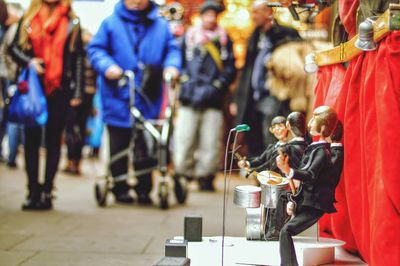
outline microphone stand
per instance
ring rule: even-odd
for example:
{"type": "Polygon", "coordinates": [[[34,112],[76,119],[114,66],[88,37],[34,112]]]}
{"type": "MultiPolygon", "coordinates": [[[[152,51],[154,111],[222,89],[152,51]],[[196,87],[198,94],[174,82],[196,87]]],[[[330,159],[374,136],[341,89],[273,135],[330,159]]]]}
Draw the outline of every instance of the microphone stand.
{"type": "Polygon", "coordinates": [[[233,165],[233,156],[231,156],[231,157],[228,176],[227,175],[227,159],[229,152],[228,153],[229,148],[229,144],[232,132],[235,131],[235,135],[233,143],[232,150],[234,151],[236,147],[237,137],[239,132],[245,131],[249,131],[250,127],[248,125],[242,124],[244,125],[239,125],[229,131],[226,146],[224,160],[224,185],[223,208],[223,214],[222,237],[222,252],[221,265],[223,266],[224,264],[224,250],[226,221],[227,207],[229,195],[229,187],[231,176],[233,165]],[[227,178],[228,180],[228,186],[227,183],[227,178]]]}

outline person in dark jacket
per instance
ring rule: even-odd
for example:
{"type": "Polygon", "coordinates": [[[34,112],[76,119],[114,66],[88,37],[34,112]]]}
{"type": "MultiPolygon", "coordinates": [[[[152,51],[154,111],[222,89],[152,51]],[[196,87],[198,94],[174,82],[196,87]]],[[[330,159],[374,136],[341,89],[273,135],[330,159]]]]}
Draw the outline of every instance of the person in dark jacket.
{"type": "Polygon", "coordinates": [[[232,43],[224,29],[217,25],[218,14],[222,11],[222,7],[214,1],[207,1],[200,8],[201,25],[189,28],[185,36],[183,48],[184,56],[184,66],[181,78],[181,90],[179,98],[181,103],[178,113],[175,129],[174,144],[174,163],[176,174],[176,179],[182,176],[189,178],[195,178],[199,181],[200,189],[214,191],[213,180],[219,167],[219,156],[221,149],[223,118],[222,110],[225,96],[229,86],[233,81],[236,73],[234,62],[232,43]]]}
{"type": "Polygon", "coordinates": [[[70,0],[33,0],[21,21],[15,38],[9,49],[11,55],[21,68],[31,65],[42,78],[44,91],[47,99],[48,113],[48,121],[45,127],[45,144],[47,149],[44,184],[39,184],[39,149],[42,137],[42,127],[25,127],[25,162],[28,179],[28,186],[29,194],[22,206],[22,210],[52,209],[52,194],[54,178],[57,171],[60,156],[61,136],[64,128],[67,109],[71,105],[79,105],[81,101],[81,94],[83,86],[83,52],[79,20],[72,9],[70,0]]]}
{"type": "MultiPolygon", "coordinates": [[[[86,130],[86,126],[88,118],[92,109],[93,99],[96,89],[96,74],[89,62],[89,59],[85,55],[84,62],[84,71],[85,84],[82,96],[82,103],[78,106],[72,106],[68,109],[65,136],[65,142],[67,146],[67,155],[68,159],[66,168],[62,171],[74,175],[80,175],[80,164],[82,156],[82,150],[85,144],[86,130]]],[[[88,30],[82,29],[82,40],[85,48],[93,36],[88,30]]]]}
{"type": "MultiPolygon", "coordinates": [[[[98,87],[101,93],[103,122],[107,125],[110,138],[110,156],[114,155],[128,147],[132,137],[132,126],[134,126],[134,120],[130,113],[129,85],[119,86],[118,81],[126,70],[132,70],[135,74],[135,87],[139,89],[135,90],[135,107],[141,112],[145,119],[154,119],[159,117],[162,100],[162,71],[174,78],[178,76],[181,65],[181,51],[169,28],[168,22],[158,14],[159,9],[151,0],[121,0],[116,4],[114,13],[103,21],[99,29],[88,46],[88,54],[92,65],[98,74],[98,87]]],[[[133,203],[135,199],[129,193],[130,188],[125,178],[128,171],[128,158],[124,157],[111,164],[112,177],[124,180],[115,183],[112,190],[118,203],[133,203]]],[[[150,150],[149,144],[146,140],[145,132],[138,127],[135,127],[135,134],[134,167],[135,171],[155,167],[157,162],[150,150]]],[[[135,190],[140,204],[152,204],[150,194],[152,187],[151,172],[137,176],[138,180],[135,190]]]]}
{"type": "Polygon", "coordinates": [[[258,1],[253,2],[253,20],[256,27],[248,42],[245,64],[243,68],[239,84],[236,90],[234,100],[230,107],[230,111],[232,115],[236,116],[235,120],[237,124],[247,123],[252,129],[245,135],[245,139],[248,146],[249,156],[256,156],[262,153],[268,145],[274,142],[274,138],[270,132],[263,130],[270,127],[270,123],[275,116],[282,115],[286,117],[290,113],[288,102],[281,102],[275,97],[269,94],[269,90],[266,86],[267,69],[266,64],[272,53],[278,46],[287,42],[295,40],[300,40],[298,33],[293,29],[281,26],[274,22],[272,9],[267,6],[267,1],[258,1]]]}
{"type": "MultiPolygon", "coordinates": [[[[285,174],[287,178],[299,180],[301,183],[297,191],[296,201],[297,205],[294,218],[284,225],[280,232],[280,247],[281,265],[298,265],[292,237],[302,232],[314,224],[321,218],[324,213],[332,213],[336,212],[334,205],[334,186],[332,186],[332,168],[331,157],[329,149],[329,144],[326,140],[332,133],[337,123],[337,115],[334,109],[328,106],[320,106],[314,110],[312,119],[308,122],[309,131],[312,136],[320,138],[319,140],[310,144],[305,151],[300,167],[296,169],[289,166],[289,157],[280,155],[276,158],[279,169],[285,174]]],[[[293,203],[289,201],[287,209],[289,215],[293,215],[293,203]]]]}

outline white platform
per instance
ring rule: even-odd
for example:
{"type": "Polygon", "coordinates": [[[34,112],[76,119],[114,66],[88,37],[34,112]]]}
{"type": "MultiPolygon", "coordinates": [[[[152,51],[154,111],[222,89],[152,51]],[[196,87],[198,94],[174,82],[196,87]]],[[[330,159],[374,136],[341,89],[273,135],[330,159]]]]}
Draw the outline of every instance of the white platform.
{"type": "MultiPolygon", "coordinates": [[[[224,254],[224,265],[228,266],[241,265],[279,265],[280,261],[279,248],[279,241],[249,241],[242,237],[225,237],[224,254]]],[[[340,247],[346,243],[337,239],[320,238],[318,243],[313,237],[294,237],[297,258],[300,265],[319,265],[333,263],[335,259],[335,247],[340,247]]],[[[203,242],[189,242],[188,247],[188,256],[191,260],[191,266],[213,266],[222,265],[222,237],[203,237],[203,242]]],[[[182,237],[176,237],[176,239],[182,239],[182,237]]]]}

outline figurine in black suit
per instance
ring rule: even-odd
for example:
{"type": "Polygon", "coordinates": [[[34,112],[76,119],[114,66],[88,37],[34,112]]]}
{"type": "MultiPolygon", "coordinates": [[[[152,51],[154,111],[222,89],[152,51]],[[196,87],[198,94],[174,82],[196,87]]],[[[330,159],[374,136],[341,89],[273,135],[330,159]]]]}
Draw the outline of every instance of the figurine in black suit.
{"type": "Polygon", "coordinates": [[[283,152],[289,156],[289,166],[296,169],[299,168],[304,152],[308,145],[305,140],[304,137],[306,133],[306,119],[304,115],[300,112],[291,112],[287,118],[286,126],[292,137],[290,141],[282,147],[283,152]]]}
{"type": "MultiPolygon", "coordinates": [[[[284,153],[288,155],[289,159],[289,167],[296,169],[300,167],[301,161],[305,150],[308,146],[304,138],[306,131],[306,119],[303,113],[297,112],[291,112],[287,118],[286,126],[290,133],[293,138],[281,148],[284,153]]],[[[287,191],[282,191],[278,196],[277,194],[278,199],[276,208],[269,210],[268,214],[266,218],[265,231],[265,239],[269,241],[276,241],[279,239],[279,235],[280,231],[288,217],[286,210],[287,198],[287,191]]]]}
{"type": "Polygon", "coordinates": [[[237,163],[240,168],[250,168],[256,171],[269,170],[274,171],[280,173],[279,169],[276,165],[276,161],[275,159],[278,155],[278,148],[283,147],[287,141],[288,131],[286,127],[286,118],[282,116],[277,116],[272,119],[271,124],[269,130],[274,136],[277,140],[277,142],[268,145],[265,151],[261,155],[257,157],[251,158],[248,161],[242,160],[237,163]]]}
{"type": "MultiPolygon", "coordinates": [[[[320,106],[314,110],[312,119],[308,122],[309,131],[312,136],[319,138],[319,141],[314,142],[307,147],[301,162],[300,168],[296,169],[289,166],[289,156],[279,155],[276,160],[278,168],[290,179],[295,179],[301,181],[296,198],[297,207],[294,218],[284,225],[280,232],[280,247],[281,265],[290,266],[298,265],[292,237],[302,232],[317,222],[324,213],[331,213],[336,212],[334,205],[334,188],[331,181],[332,173],[332,165],[329,144],[326,140],[332,133],[336,126],[337,122],[337,115],[333,108],[326,106],[320,106]]],[[[294,204],[289,201],[287,209],[289,215],[292,215],[294,204]]]]}

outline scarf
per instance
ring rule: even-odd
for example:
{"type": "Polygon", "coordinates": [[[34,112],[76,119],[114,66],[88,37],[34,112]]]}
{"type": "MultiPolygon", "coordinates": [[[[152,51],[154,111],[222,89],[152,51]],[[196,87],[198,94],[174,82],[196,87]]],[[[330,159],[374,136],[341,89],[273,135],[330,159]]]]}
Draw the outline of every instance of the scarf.
{"type": "Polygon", "coordinates": [[[46,95],[49,95],[61,87],[61,81],[63,69],[63,60],[64,48],[67,36],[69,18],[68,18],[69,6],[59,5],[54,9],[52,14],[50,16],[50,11],[47,5],[43,4],[37,14],[32,20],[30,27],[29,38],[32,45],[35,57],[43,59],[45,68],[44,81],[44,87],[46,95]]]}
{"type": "Polygon", "coordinates": [[[226,33],[224,29],[222,27],[218,26],[213,30],[208,30],[204,29],[201,25],[199,26],[194,26],[188,29],[186,41],[187,49],[191,51],[193,49],[197,46],[201,46],[210,41],[215,42],[213,41],[218,41],[221,45],[222,46],[226,46],[228,42],[228,38],[226,33]]]}

